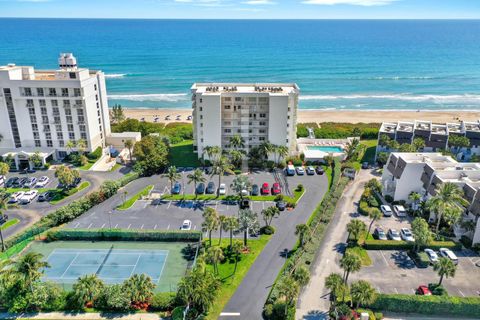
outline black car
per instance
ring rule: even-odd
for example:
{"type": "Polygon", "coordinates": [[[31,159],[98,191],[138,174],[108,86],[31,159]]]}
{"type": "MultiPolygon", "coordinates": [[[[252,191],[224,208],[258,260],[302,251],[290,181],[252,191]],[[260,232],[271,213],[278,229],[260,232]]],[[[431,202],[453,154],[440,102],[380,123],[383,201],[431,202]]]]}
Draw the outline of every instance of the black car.
{"type": "Polygon", "coordinates": [[[259,186],[256,184],[252,185],[252,187],[251,192],[250,192],[252,196],[258,196],[259,194],[259,186]]]}
{"type": "Polygon", "coordinates": [[[197,194],[204,194],[205,192],[205,184],[203,183],[201,183],[197,185],[195,192],[197,194]]]}
{"type": "Polygon", "coordinates": [[[363,162],[362,165],[362,169],[368,169],[369,167],[369,163],[367,162],[363,162]]]}
{"type": "Polygon", "coordinates": [[[15,188],[19,188],[23,187],[23,186],[28,179],[26,178],[20,178],[14,182],[13,187],[15,188]]]}
{"type": "Polygon", "coordinates": [[[277,201],[276,203],[276,207],[280,210],[278,211],[284,211],[286,208],[286,203],[283,201],[277,201]]]}
{"type": "Polygon", "coordinates": [[[318,175],[322,175],[324,174],[324,170],[321,166],[317,166],[315,169],[315,170],[318,175]]]}
{"type": "Polygon", "coordinates": [[[240,209],[246,209],[250,208],[250,201],[248,199],[244,199],[240,201],[239,204],[240,209]]]}
{"type": "Polygon", "coordinates": [[[40,202],[49,201],[53,198],[54,194],[52,191],[47,191],[43,193],[41,193],[38,197],[38,201],[40,202]]]}
{"type": "Polygon", "coordinates": [[[215,183],[211,181],[210,181],[207,186],[206,191],[207,194],[214,194],[216,190],[215,183]]]}
{"type": "Polygon", "coordinates": [[[79,177],[77,178],[75,178],[73,182],[70,186],[70,188],[74,188],[78,186],[81,181],[81,178],[79,177]]]}
{"type": "Polygon", "coordinates": [[[178,182],[176,182],[173,187],[171,191],[172,194],[180,194],[181,190],[181,184],[178,182]]]}
{"type": "Polygon", "coordinates": [[[19,179],[18,177],[12,177],[10,178],[9,178],[5,184],[6,189],[7,188],[10,188],[14,186],[19,179]]]}
{"type": "Polygon", "coordinates": [[[0,225],[3,225],[8,219],[8,215],[4,214],[1,214],[0,217],[0,225]]]}

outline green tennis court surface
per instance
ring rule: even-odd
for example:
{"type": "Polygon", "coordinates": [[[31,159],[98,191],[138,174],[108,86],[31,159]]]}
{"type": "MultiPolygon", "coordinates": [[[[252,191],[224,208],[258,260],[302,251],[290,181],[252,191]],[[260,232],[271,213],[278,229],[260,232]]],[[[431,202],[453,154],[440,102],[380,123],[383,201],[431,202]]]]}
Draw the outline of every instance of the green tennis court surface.
{"type": "Polygon", "coordinates": [[[56,241],[52,242],[34,242],[28,250],[41,253],[50,266],[44,270],[43,280],[56,282],[69,290],[79,277],[89,274],[95,274],[107,284],[121,283],[134,274],[147,274],[157,286],[155,291],[175,291],[179,280],[184,276],[189,262],[185,257],[184,250],[187,245],[183,243],[161,242],[130,242],[102,241],[98,242],[78,241],[56,241]]]}

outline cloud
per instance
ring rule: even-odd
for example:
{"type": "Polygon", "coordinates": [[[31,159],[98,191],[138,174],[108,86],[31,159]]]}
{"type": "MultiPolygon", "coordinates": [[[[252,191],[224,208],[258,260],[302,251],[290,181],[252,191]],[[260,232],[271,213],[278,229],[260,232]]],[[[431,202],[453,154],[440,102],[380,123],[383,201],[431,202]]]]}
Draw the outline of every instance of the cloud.
{"type": "Polygon", "coordinates": [[[222,0],[175,0],[173,1],[177,3],[190,4],[195,6],[212,7],[216,7],[226,6],[230,5],[224,2],[226,1],[222,0]]]}
{"type": "Polygon", "coordinates": [[[269,0],[251,0],[243,2],[242,2],[243,4],[254,5],[271,5],[276,4],[276,2],[269,0]]]}
{"type": "Polygon", "coordinates": [[[343,4],[347,5],[368,6],[376,6],[387,5],[399,0],[306,0],[301,3],[307,4],[320,5],[336,5],[343,4]]]}

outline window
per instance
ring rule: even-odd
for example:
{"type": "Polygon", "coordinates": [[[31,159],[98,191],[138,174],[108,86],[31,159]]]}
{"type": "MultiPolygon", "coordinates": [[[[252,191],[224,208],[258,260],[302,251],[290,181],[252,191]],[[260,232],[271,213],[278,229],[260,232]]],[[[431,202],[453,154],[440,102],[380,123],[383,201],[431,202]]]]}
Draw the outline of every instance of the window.
{"type": "Polygon", "coordinates": [[[203,101],[202,97],[201,99],[200,97],[199,102],[202,103],[203,101]]]}
{"type": "Polygon", "coordinates": [[[201,107],[200,106],[199,111],[203,111],[203,107],[201,107]]]}
{"type": "Polygon", "coordinates": [[[48,124],[49,120],[48,122],[48,116],[42,116],[42,123],[44,124],[48,124]]]}
{"type": "Polygon", "coordinates": [[[264,113],[260,113],[259,116],[261,118],[266,118],[266,114],[264,113]]]}
{"type": "Polygon", "coordinates": [[[65,109],[65,115],[69,116],[70,114],[71,116],[71,110],[69,109],[65,109]]]}
{"type": "Polygon", "coordinates": [[[42,88],[38,88],[36,89],[37,91],[37,96],[44,96],[44,89],[42,88]]]}
{"type": "Polygon", "coordinates": [[[42,106],[46,106],[46,101],[42,99],[39,100],[39,105],[42,106]]]}
{"type": "Polygon", "coordinates": [[[32,123],[32,130],[34,131],[38,131],[38,124],[34,123],[32,123]]]}
{"type": "Polygon", "coordinates": [[[50,132],[50,125],[46,124],[45,126],[44,124],[44,132],[50,132]]]}
{"type": "Polygon", "coordinates": [[[80,88],[74,88],[74,96],[77,97],[81,96],[81,92],[80,88]]]}
{"type": "Polygon", "coordinates": [[[56,89],[54,88],[49,88],[49,96],[54,96],[58,95],[56,93],[56,89]]]}
{"type": "Polygon", "coordinates": [[[68,88],[63,88],[61,89],[62,95],[62,97],[68,97],[69,95],[69,93],[68,88]]]}
{"type": "Polygon", "coordinates": [[[46,107],[42,107],[41,110],[41,114],[43,115],[47,115],[47,108],[46,107]]]}
{"type": "Polygon", "coordinates": [[[84,116],[78,116],[78,122],[80,123],[84,123],[85,121],[84,116]]]}
{"type": "Polygon", "coordinates": [[[264,126],[266,125],[266,122],[265,121],[261,121],[260,120],[259,125],[264,126]]]}
{"type": "Polygon", "coordinates": [[[57,124],[56,126],[55,124],[56,131],[59,133],[57,134],[61,134],[62,128],[61,124],[57,124]]]}
{"type": "Polygon", "coordinates": [[[68,131],[74,131],[74,128],[72,124],[68,124],[67,127],[68,131]]]}
{"type": "Polygon", "coordinates": [[[230,110],[231,108],[231,106],[229,105],[227,105],[225,106],[224,107],[225,110],[230,110]]]}
{"type": "Polygon", "coordinates": [[[45,134],[46,138],[47,139],[51,140],[52,136],[51,137],[51,133],[47,133],[45,134]]]}
{"type": "Polygon", "coordinates": [[[55,124],[59,124],[61,122],[60,117],[61,116],[54,116],[54,122],[55,124]]]}
{"type": "Polygon", "coordinates": [[[24,88],[24,92],[25,96],[32,96],[32,92],[31,88],[24,88]]]}
{"type": "Polygon", "coordinates": [[[78,106],[82,106],[83,105],[82,100],[75,100],[75,104],[78,106]]]}
{"type": "Polygon", "coordinates": [[[86,132],[86,126],[84,125],[80,125],[79,128],[80,131],[82,132],[86,132]]]}
{"type": "Polygon", "coordinates": [[[53,145],[52,140],[47,140],[47,147],[53,147],[53,145]]]}
{"type": "Polygon", "coordinates": [[[235,97],[235,101],[237,102],[241,102],[242,100],[242,98],[240,97],[235,97]]]}
{"type": "Polygon", "coordinates": [[[34,116],[30,116],[30,119],[31,123],[36,123],[37,121],[36,117],[34,116]]]}
{"type": "Polygon", "coordinates": [[[200,115],[200,119],[203,119],[203,115],[200,115]]]}
{"type": "Polygon", "coordinates": [[[101,111],[97,110],[97,116],[100,117],[100,112],[101,111]]]}
{"type": "Polygon", "coordinates": [[[60,147],[64,147],[65,143],[64,144],[64,140],[59,140],[59,145],[60,147]]]}
{"type": "Polygon", "coordinates": [[[41,143],[40,140],[35,140],[35,147],[41,147],[41,143]]]}
{"type": "Polygon", "coordinates": [[[39,132],[33,132],[34,139],[40,139],[40,137],[39,132]]]}
{"type": "Polygon", "coordinates": [[[76,73],[74,72],[70,72],[69,74],[69,78],[72,79],[76,79],[76,73]]]}
{"type": "Polygon", "coordinates": [[[63,100],[63,106],[66,107],[70,107],[70,100],[63,100]]]}
{"type": "Polygon", "coordinates": [[[52,110],[53,114],[55,115],[59,115],[59,108],[57,107],[53,107],[52,110]]]}
{"type": "Polygon", "coordinates": [[[29,112],[29,115],[35,115],[35,109],[33,108],[28,108],[29,112]]]}
{"type": "Polygon", "coordinates": [[[203,123],[200,123],[200,127],[203,127],[203,123]]]}
{"type": "Polygon", "coordinates": [[[73,123],[72,116],[66,116],[67,123],[71,123],[69,124],[73,123]]]}
{"type": "Polygon", "coordinates": [[[81,139],[82,139],[86,140],[87,138],[87,136],[85,132],[81,132],[81,139]]]}
{"type": "Polygon", "coordinates": [[[54,107],[58,106],[58,100],[51,100],[51,105],[54,107]]]}
{"type": "Polygon", "coordinates": [[[75,136],[74,132],[69,132],[69,140],[73,140],[71,141],[75,140],[75,136]]]}
{"type": "Polygon", "coordinates": [[[259,137],[259,141],[265,141],[265,137],[259,137]]]}
{"type": "Polygon", "coordinates": [[[98,99],[98,95],[95,95],[96,101],[100,100],[98,99]]]}
{"type": "Polygon", "coordinates": [[[77,115],[78,115],[81,116],[79,115],[84,115],[83,109],[77,109],[77,115]]]}
{"type": "Polygon", "coordinates": [[[259,129],[259,133],[263,133],[262,134],[266,133],[266,130],[264,129],[259,129]]]}
{"type": "Polygon", "coordinates": [[[96,92],[97,88],[97,84],[94,84],[94,89],[96,92]]]}
{"type": "Polygon", "coordinates": [[[34,103],[32,99],[27,99],[27,104],[26,102],[27,106],[27,107],[34,106],[34,103]]]}
{"type": "Polygon", "coordinates": [[[227,133],[231,133],[231,129],[224,129],[224,132],[227,133]]]}

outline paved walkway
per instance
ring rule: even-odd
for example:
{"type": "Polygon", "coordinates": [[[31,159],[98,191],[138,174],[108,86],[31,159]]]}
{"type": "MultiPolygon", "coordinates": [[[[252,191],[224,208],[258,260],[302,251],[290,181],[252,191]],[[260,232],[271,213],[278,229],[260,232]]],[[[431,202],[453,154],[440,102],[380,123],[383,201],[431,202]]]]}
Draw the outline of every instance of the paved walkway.
{"type": "Polygon", "coordinates": [[[360,198],[366,182],[374,177],[368,170],[362,170],[357,176],[353,183],[347,188],[339,202],[336,212],[333,219],[328,228],[322,244],[319,250],[319,255],[314,264],[310,282],[304,289],[301,294],[297,304],[296,318],[307,320],[328,319],[329,301],[329,291],[324,288],[324,280],[331,272],[340,272],[340,268],[338,262],[345,248],[347,238],[346,225],[356,213],[356,203],[360,198]]]}
{"type": "Polygon", "coordinates": [[[72,313],[53,312],[49,313],[0,313],[0,319],[30,319],[53,320],[104,320],[108,319],[123,320],[158,320],[162,319],[157,314],[151,313],[136,313],[132,314],[118,313],[72,313]]]}

